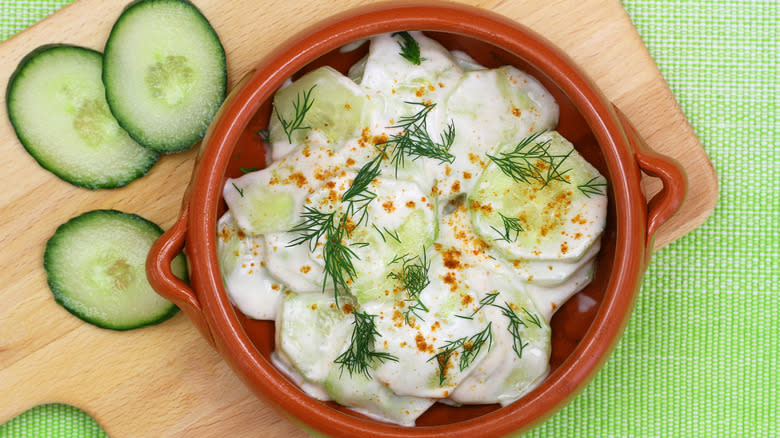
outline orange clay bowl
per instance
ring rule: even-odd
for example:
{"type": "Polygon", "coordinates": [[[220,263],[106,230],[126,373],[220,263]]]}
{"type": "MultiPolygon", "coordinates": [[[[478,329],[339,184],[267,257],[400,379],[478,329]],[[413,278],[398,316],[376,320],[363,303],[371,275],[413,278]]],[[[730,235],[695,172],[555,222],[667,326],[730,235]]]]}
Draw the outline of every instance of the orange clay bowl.
{"type": "Polygon", "coordinates": [[[385,4],[337,16],[301,34],[263,60],[234,88],[207,132],[178,222],[154,244],[146,267],[152,287],[179,306],[241,378],[259,396],[310,432],[332,436],[409,437],[475,437],[499,436],[526,431],[552,415],[583,389],[611,353],[627,322],[647,263],[655,230],[678,210],[686,194],[686,176],[675,161],[649,150],[630,123],[574,64],[538,35],[512,21],[481,10],[451,5],[396,6],[385,4]],[[265,167],[264,145],[255,131],[265,127],[270,115],[273,94],[289,76],[294,78],[325,64],[344,72],[367,52],[367,47],[341,54],[339,47],[374,34],[420,29],[450,49],[462,49],[487,68],[511,64],[537,77],[554,96],[561,110],[558,130],[608,179],[608,216],[594,281],[559,309],[551,321],[552,333],[551,372],[538,387],[510,406],[482,405],[455,407],[436,404],[419,418],[415,427],[403,427],[371,420],[331,402],[322,402],[308,396],[273,366],[269,357],[274,348],[274,322],[249,320],[231,305],[223,286],[216,254],[217,219],[226,209],[221,193],[225,178],[241,176],[240,168],[265,167]],[[170,271],[170,260],[183,249],[189,259],[190,285],[175,278],[170,271]],[[660,178],[664,188],[648,202],[640,189],[641,172],[660,178]]]}

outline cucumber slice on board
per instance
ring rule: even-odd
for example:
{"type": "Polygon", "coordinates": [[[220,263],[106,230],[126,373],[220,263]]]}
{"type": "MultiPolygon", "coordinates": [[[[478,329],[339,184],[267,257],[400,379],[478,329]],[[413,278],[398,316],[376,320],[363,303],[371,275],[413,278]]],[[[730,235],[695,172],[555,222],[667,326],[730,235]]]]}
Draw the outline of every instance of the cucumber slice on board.
{"type": "Polygon", "coordinates": [[[140,0],[129,5],[116,21],[106,44],[104,52],[103,77],[109,106],[122,127],[138,142],[160,153],[171,153],[187,149],[202,138],[226,95],[227,79],[225,52],[216,33],[207,20],[195,6],[184,0],[140,0]]]}
{"type": "Polygon", "coordinates": [[[43,167],[69,183],[91,189],[122,187],[146,173],[158,160],[158,154],[138,144],[120,127],[107,106],[104,87],[101,80],[102,54],[93,50],[71,45],[46,45],[34,50],[23,59],[9,81],[6,96],[8,114],[17,136],[24,147],[43,167]]]}
{"type": "MultiPolygon", "coordinates": [[[[118,330],[127,330],[161,322],[169,318],[178,310],[175,305],[157,294],[148,282],[145,270],[145,263],[149,249],[162,232],[159,226],[139,216],[114,210],[93,210],[71,219],[59,227],[47,243],[43,261],[48,283],[56,301],[80,319],[103,328],[118,330]]],[[[172,263],[173,272],[181,278],[187,278],[184,257],[179,254],[172,263]]]]}

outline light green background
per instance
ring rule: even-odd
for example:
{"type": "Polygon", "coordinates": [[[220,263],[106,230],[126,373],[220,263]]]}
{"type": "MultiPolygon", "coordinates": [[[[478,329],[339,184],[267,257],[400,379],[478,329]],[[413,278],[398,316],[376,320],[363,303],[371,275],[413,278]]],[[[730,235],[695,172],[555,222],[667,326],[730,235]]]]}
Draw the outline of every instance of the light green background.
{"type": "MultiPolygon", "coordinates": [[[[654,255],[630,322],[616,350],[592,383],[562,411],[527,435],[531,437],[605,437],[609,436],[742,437],[780,436],[779,335],[780,323],[780,142],[778,108],[779,96],[780,2],[733,0],[623,0],[623,3],[715,166],[719,181],[719,200],[713,216],[701,227],[654,255]]],[[[0,437],[102,437],[106,434],[81,410],[63,405],[39,406],[0,426],[0,437]]],[[[5,39],[67,4],[70,0],[30,1],[0,0],[0,39],[5,39]]]]}

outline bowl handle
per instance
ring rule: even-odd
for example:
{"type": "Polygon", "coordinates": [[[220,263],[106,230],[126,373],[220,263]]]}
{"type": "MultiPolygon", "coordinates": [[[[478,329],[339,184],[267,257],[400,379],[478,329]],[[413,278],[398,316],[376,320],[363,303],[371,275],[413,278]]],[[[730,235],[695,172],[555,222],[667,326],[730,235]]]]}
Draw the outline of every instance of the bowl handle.
{"type": "Polygon", "coordinates": [[[688,183],[685,171],[681,165],[674,159],[653,151],[639,134],[636,129],[622,111],[615,107],[618,118],[626,133],[633,150],[635,159],[641,171],[651,176],[659,178],[662,183],[662,189],[648,203],[646,245],[645,250],[647,261],[653,248],[654,236],[659,227],[677,213],[682,205],[687,193],[687,187],[688,183]]]}
{"type": "Polygon", "coordinates": [[[157,293],[177,305],[193,322],[201,333],[210,343],[214,345],[213,337],[203,315],[199,301],[194,291],[189,284],[174,275],[171,268],[171,262],[184,248],[189,208],[185,207],[176,223],[159,238],[155,241],[150,250],[146,263],[147,276],[150,283],[157,293]]]}

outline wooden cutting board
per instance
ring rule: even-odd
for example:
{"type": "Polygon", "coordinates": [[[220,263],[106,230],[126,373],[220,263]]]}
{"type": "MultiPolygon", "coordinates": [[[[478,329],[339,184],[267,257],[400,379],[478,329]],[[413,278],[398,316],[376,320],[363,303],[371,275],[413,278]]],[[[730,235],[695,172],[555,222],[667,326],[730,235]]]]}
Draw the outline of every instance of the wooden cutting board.
{"type": "MultiPolygon", "coordinates": [[[[162,158],[148,175],[122,189],[91,191],[72,187],[40,168],[19,144],[8,121],[3,102],[0,109],[0,240],[0,424],[34,405],[59,401],[80,407],[97,419],[111,437],[164,436],[200,437],[301,436],[305,434],[250,393],[181,313],[161,325],[122,333],[99,329],[80,321],[55,304],[45,282],[42,261],[43,247],[58,225],[83,212],[100,208],[113,208],[142,215],[166,228],[173,224],[194,163],[194,150],[162,158]]],[[[659,231],[655,247],[661,247],[699,226],[712,213],[717,195],[717,182],[710,162],[618,0],[536,0],[486,1],[466,0],[471,4],[490,9],[531,27],[564,50],[594,79],[606,95],[626,113],[652,148],[679,160],[688,172],[691,191],[679,214],[659,231]]],[[[194,0],[223,39],[233,84],[260,58],[291,35],[329,15],[369,2],[348,0],[307,0],[302,8],[281,0],[258,2],[250,0],[194,0]]],[[[63,41],[100,50],[124,2],[93,0],[80,0],[0,45],[0,80],[2,87],[21,58],[38,45],[63,41]]],[[[658,189],[657,183],[648,178],[644,187],[650,194],[658,189]]]]}

